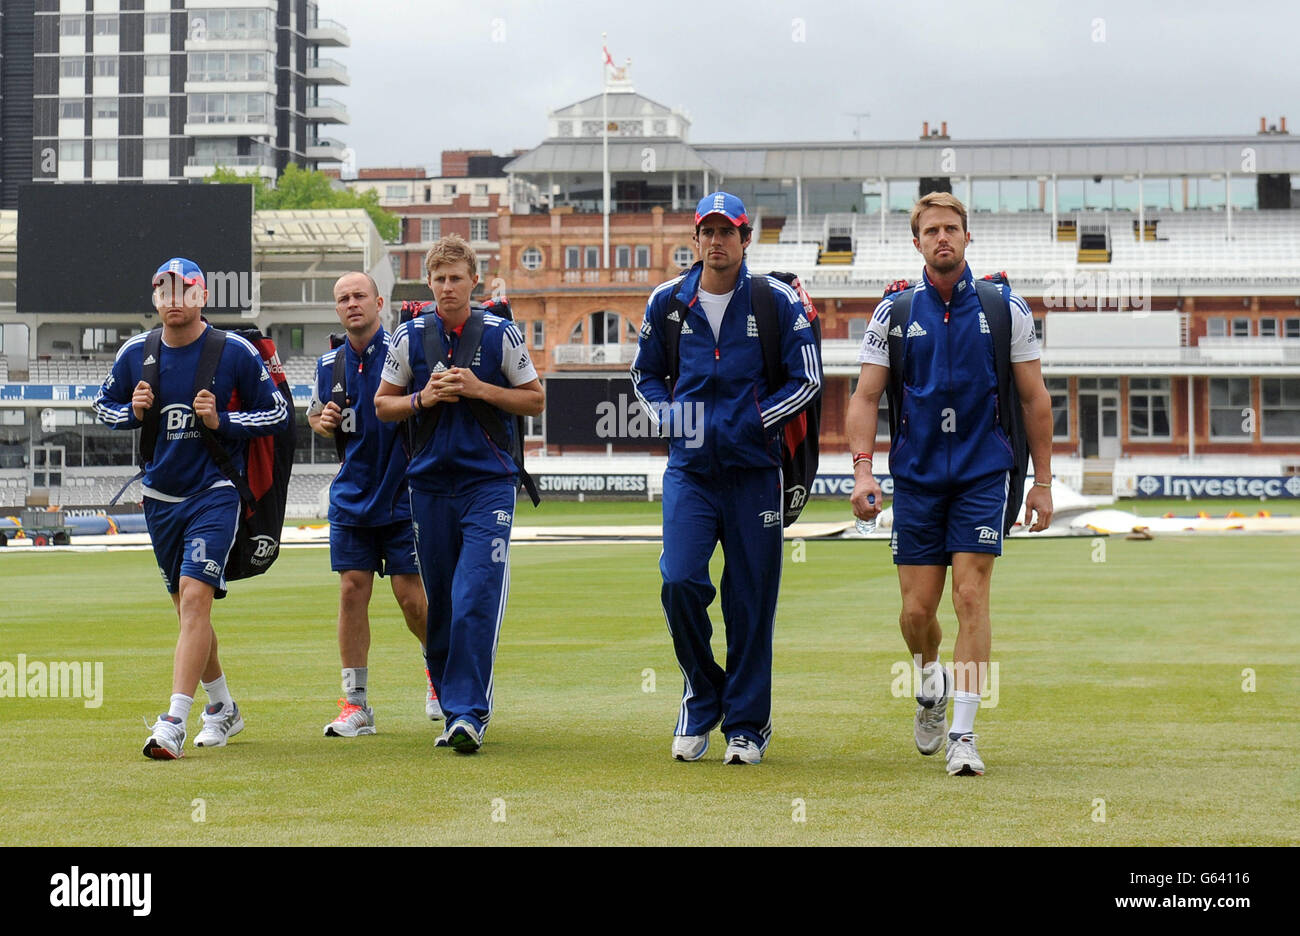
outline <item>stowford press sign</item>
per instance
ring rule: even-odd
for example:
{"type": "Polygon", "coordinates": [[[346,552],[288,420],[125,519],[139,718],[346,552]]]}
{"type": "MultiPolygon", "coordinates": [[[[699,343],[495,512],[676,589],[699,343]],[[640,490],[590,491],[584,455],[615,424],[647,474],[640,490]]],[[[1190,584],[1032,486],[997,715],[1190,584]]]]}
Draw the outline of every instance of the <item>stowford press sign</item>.
{"type": "Polygon", "coordinates": [[[648,489],[648,480],[646,474],[542,474],[534,477],[539,493],[562,494],[566,493],[603,494],[645,494],[648,489]]]}
{"type": "Polygon", "coordinates": [[[1154,475],[1143,475],[1136,478],[1136,495],[1140,498],[1177,497],[1212,498],[1216,497],[1227,498],[1259,497],[1274,498],[1300,498],[1300,477],[1186,476],[1154,475]]]}

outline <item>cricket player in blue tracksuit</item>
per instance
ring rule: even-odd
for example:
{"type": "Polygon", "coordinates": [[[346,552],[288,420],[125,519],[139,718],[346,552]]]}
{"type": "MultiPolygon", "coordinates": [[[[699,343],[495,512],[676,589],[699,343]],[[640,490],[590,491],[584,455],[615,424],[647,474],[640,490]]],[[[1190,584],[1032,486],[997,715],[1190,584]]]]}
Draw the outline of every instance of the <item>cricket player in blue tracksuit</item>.
{"type": "Polygon", "coordinates": [[[224,569],[238,529],[241,503],[237,490],[213,460],[194,423],[200,418],[230,454],[235,469],[243,473],[247,438],[284,431],[292,417],[287,402],[277,390],[252,343],[227,333],[212,387],[194,391],[195,374],[210,327],[200,316],[208,295],[202,270],[191,260],[175,258],[162,265],[153,276],[153,300],[162,324],[157,397],[143,377],[146,334],[134,336],[123,345],[93,404],[98,421],[115,429],[139,429],[148,409],[159,408],[159,429],[153,458],[143,467],[144,511],[156,559],[180,621],[169,709],[157,719],[143,752],[156,760],[182,757],[186,722],[200,680],[210,699],[195,746],[222,746],[244,727],[242,716],[228,689],[218,655],[218,641],[211,624],[212,601],[225,595],[224,569]]]}
{"type": "Polygon", "coordinates": [[[425,256],[425,269],[437,308],[399,326],[393,336],[374,406],[380,420],[437,418],[430,440],[412,453],[407,474],[419,566],[428,602],[427,653],[429,669],[448,725],[437,743],[464,754],[479,750],[492,713],[494,661],[509,585],[508,554],[520,469],[509,453],[496,447],[470,408],[471,398],[495,408],[509,438],[513,439],[513,415],[539,415],[545,407],[545,395],[518,328],[508,320],[482,312],[482,335],[468,367],[458,364],[470,351],[459,346],[471,315],[470,296],[478,280],[476,255],[462,237],[450,234],[436,242],[425,256]],[[425,330],[435,328],[446,359],[429,361],[425,352],[425,330]]]}
{"type": "MultiPolygon", "coordinates": [[[[963,253],[970,240],[965,206],[949,193],[929,193],[917,202],[910,217],[914,244],[925,260],[921,282],[913,288],[908,323],[897,327],[904,342],[901,410],[897,437],[890,440],[889,469],[894,481],[892,547],[902,595],[901,629],[918,670],[914,738],[919,752],[930,756],[947,742],[946,758],[949,775],[983,775],[985,766],[975,746],[974,721],[991,650],[990,591],[994,559],[1000,555],[1013,449],[998,420],[998,384],[992,334],[963,253]],[[950,564],[958,629],[951,681],[938,660],[942,631],[936,616],[950,564]],[[945,716],[950,694],[955,711],[950,729],[945,716]]],[[[1051,404],[1042,377],[1032,315],[1025,301],[1001,286],[1011,314],[1009,363],[1022,408],[1035,479],[1025,498],[1025,523],[1033,532],[1047,528],[1051,519],[1051,404]]],[[[850,501],[856,516],[869,520],[881,510],[882,492],[872,473],[879,400],[890,378],[889,339],[893,299],[885,298],[873,314],[859,354],[860,378],[847,412],[847,432],[854,455],[855,487],[850,501]]]]}
{"type": "Polygon", "coordinates": [[[653,425],[670,438],[669,462],[663,478],[662,604],[684,680],[684,691],[671,750],[677,760],[694,761],[705,755],[711,730],[720,724],[727,743],[725,764],[760,764],[771,735],[772,646],[783,551],[782,426],[820,392],[821,367],[812,330],[795,291],[779,279],[766,277],[777,311],[786,381],[770,395],[751,300],[753,278],[743,259],[752,231],[742,201],[721,191],[700,200],[695,217],[695,243],[701,260],[689,272],[656,288],[648,301],[632,373],[636,393],[653,425]],[[726,559],[721,583],[727,650],[725,670],[715,661],[710,643],[713,629],[707,610],[716,593],[709,576],[709,559],[720,541],[726,559]],[[669,353],[664,336],[667,317],[682,314],[678,356],[679,374],[675,386],[669,386],[669,353]]]}
{"type": "MultiPolygon", "coordinates": [[[[427,606],[418,572],[405,476],[407,461],[395,424],[381,422],[375,414],[374,403],[388,349],[388,335],[379,321],[384,302],[373,279],[363,271],[344,274],[334,285],[336,312],[347,334],[343,343],[319,358],[308,420],[313,431],[330,439],[342,432],[344,443],[342,464],[330,487],[329,507],[331,568],[341,575],[338,635],[344,697],[339,700],[339,714],[323,728],[326,737],[351,737],[375,734],[375,715],[367,700],[370,631],[368,611],[375,573],[387,575],[409,630],[424,644],[427,606]],[[341,368],[336,368],[338,355],[343,355],[341,368]],[[342,371],[335,387],[335,369],[342,371]],[[342,407],[333,398],[343,396],[342,407]]],[[[434,721],[442,716],[431,680],[426,683],[425,714],[434,721]]]]}

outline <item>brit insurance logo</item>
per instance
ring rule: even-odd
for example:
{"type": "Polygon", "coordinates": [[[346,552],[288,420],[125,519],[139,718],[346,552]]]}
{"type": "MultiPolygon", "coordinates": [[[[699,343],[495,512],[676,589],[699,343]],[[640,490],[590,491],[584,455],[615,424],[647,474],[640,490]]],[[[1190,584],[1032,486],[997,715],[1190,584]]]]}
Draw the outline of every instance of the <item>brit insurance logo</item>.
{"type": "Polygon", "coordinates": [[[998,542],[1000,534],[996,529],[988,526],[980,526],[975,529],[978,536],[979,544],[994,543],[998,542]]]}
{"type": "Polygon", "coordinates": [[[269,564],[274,559],[278,549],[278,541],[270,535],[261,534],[253,537],[251,541],[255,548],[249,560],[255,565],[260,566],[269,564]]]}
{"type": "Polygon", "coordinates": [[[194,425],[193,411],[189,405],[181,403],[164,406],[161,411],[161,416],[165,431],[169,433],[190,428],[194,425]]]}
{"type": "Polygon", "coordinates": [[[511,522],[511,513],[503,510],[494,511],[497,524],[501,526],[509,526],[511,522]]]}
{"type": "Polygon", "coordinates": [[[781,515],[780,511],[767,510],[761,512],[760,517],[763,524],[764,528],[769,528],[779,526],[781,522],[781,515]]]}

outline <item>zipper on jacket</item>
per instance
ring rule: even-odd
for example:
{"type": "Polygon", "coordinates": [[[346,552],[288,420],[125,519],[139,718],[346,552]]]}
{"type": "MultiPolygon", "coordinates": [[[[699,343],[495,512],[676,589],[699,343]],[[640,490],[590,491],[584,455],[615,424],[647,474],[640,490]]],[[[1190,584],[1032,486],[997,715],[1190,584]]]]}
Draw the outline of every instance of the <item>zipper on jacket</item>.
{"type": "MultiPolygon", "coordinates": [[[[947,334],[947,327],[944,331],[944,340],[947,363],[947,394],[948,400],[953,409],[955,419],[956,413],[954,402],[952,384],[952,375],[951,336],[947,334]]],[[[951,459],[952,449],[952,441],[951,437],[954,433],[945,433],[946,474],[945,483],[951,483],[952,479],[951,459]]],[[[945,305],[944,320],[945,327],[949,322],[951,302],[945,305]]]]}

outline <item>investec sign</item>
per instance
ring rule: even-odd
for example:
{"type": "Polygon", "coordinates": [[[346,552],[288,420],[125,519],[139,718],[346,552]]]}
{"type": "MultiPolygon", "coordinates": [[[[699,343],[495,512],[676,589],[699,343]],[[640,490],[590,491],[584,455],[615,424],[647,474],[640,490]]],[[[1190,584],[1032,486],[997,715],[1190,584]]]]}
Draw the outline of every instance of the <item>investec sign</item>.
{"type": "Polygon", "coordinates": [[[1136,491],[1139,498],[1153,497],[1240,498],[1245,497],[1300,498],[1300,477],[1187,476],[1143,475],[1136,478],[1136,491]]]}
{"type": "MultiPolygon", "coordinates": [[[[837,474],[835,475],[819,475],[814,481],[811,491],[811,496],[830,496],[847,498],[851,496],[854,488],[854,476],[847,474],[837,474]]],[[[892,496],[894,487],[891,475],[876,475],[876,480],[880,485],[884,496],[892,496]]]]}

